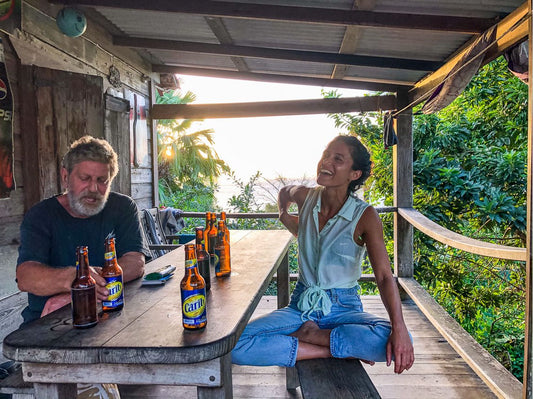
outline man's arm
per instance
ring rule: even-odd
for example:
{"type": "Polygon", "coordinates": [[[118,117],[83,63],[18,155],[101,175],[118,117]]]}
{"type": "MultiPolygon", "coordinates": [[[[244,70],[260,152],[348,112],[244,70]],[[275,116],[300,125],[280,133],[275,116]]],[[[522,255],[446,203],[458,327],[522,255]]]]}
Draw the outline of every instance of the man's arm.
{"type": "Polygon", "coordinates": [[[70,292],[71,285],[76,275],[76,270],[75,266],[59,268],[54,268],[39,262],[33,261],[26,261],[18,265],[16,272],[16,276],[18,287],[21,291],[28,292],[41,296],[49,296],[61,293],[70,292]]]}
{"type": "Polygon", "coordinates": [[[117,260],[123,271],[123,281],[128,282],[143,276],[144,272],[145,258],[144,254],[137,252],[127,252],[117,260]]]}

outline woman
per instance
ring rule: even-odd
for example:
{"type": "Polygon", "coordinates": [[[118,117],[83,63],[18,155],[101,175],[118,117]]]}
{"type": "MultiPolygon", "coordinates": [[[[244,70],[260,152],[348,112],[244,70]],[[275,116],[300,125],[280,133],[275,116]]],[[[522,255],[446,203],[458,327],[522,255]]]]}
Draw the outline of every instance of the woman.
{"type": "Polygon", "coordinates": [[[389,366],[394,359],[394,371],[399,374],[410,368],[415,360],[412,342],[403,318],[400,299],[384,243],[381,221],[375,209],[354,195],[370,174],[371,164],[369,151],[353,136],[338,136],[329,143],[317,165],[317,187],[287,186],[281,189],[278,199],[280,221],[298,238],[300,276],[289,306],[252,321],[246,328],[231,355],[235,364],[293,366],[297,360],[329,357],[358,358],[370,364],[386,361],[389,366]],[[358,293],[359,288],[357,281],[361,275],[361,264],[367,251],[384,305],[389,315],[390,321],[364,312],[358,293]],[[298,204],[299,218],[288,213],[290,203],[298,204]]]}

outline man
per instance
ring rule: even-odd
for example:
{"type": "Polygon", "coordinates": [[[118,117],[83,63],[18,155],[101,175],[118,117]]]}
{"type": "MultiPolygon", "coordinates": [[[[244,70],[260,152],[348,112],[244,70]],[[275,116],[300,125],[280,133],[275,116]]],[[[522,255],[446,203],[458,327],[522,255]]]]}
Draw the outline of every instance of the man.
{"type": "MultiPolygon", "coordinates": [[[[16,274],[19,290],[28,292],[28,306],[21,312],[25,323],[39,318],[43,312],[48,313],[70,302],[70,288],[76,274],[76,246],[87,245],[89,250],[89,263],[93,266],[102,266],[104,262],[104,240],[109,235],[115,236],[118,262],[122,268],[124,282],[141,277],[144,271],[145,255],[150,255],[144,243],[136,204],[130,197],[110,191],[111,182],[118,172],[117,155],[107,141],[89,136],[84,136],[72,144],[62,161],[61,180],[64,192],[56,196],[43,200],[28,211],[21,225],[21,242],[16,274]]],[[[105,280],[92,268],[92,273],[97,285],[97,297],[100,302],[108,296],[108,291],[105,287],[105,280]]]]}

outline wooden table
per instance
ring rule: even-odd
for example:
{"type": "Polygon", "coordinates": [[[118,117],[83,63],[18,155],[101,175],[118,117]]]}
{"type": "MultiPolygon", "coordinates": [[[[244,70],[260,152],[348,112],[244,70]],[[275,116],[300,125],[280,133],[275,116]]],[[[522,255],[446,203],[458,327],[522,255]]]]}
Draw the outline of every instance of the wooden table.
{"type": "Polygon", "coordinates": [[[185,331],[182,326],[181,304],[179,283],[184,273],[184,248],[179,248],[147,264],[147,273],[167,264],[177,266],[176,275],[163,286],[140,287],[140,279],[125,286],[125,306],[122,311],[103,315],[96,327],[85,330],[73,329],[70,306],[66,306],[8,335],[3,342],[4,356],[22,362],[24,380],[34,383],[37,398],[75,398],[76,383],[90,382],[97,383],[185,385],[196,385],[199,398],[232,398],[231,352],[276,270],[278,275],[278,307],[285,306],[289,299],[288,248],[293,236],[286,230],[236,231],[231,232],[232,275],[227,278],[216,278],[212,272],[211,289],[207,296],[207,327],[201,332],[185,331]]]}

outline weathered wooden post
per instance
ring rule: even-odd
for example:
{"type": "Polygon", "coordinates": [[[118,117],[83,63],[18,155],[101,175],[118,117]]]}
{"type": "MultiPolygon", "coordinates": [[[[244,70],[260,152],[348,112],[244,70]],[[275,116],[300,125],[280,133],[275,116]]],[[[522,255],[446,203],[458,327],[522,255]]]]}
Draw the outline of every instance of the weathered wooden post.
{"type": "MultiPolygon", "coordinates": [[[[532,346],[533,330],[533,302],[532,290],[533,266],[533,239],[532,235],[533,215],[533,178],[532,174],[533,166],[533,105],[532,101],[533,95],[533,83],[531,78],[529,78],[528,85],[528,149],[527,172],[527,239],[526,248],[527,252],[526,267],[526,314],[524,365],[523,393],[523,397],[529,399],[533,398],[532,376],[533,350],[532,346]]],[[[528,33],[529,39],[528,50],[530,55],[528,69],[531,73],[533,65],[532,57],[531,56],[533,49],[532,21],[530,16],[528,20],[528,33]]],[[[529,0],[529,15],[531,15],[533,1],[529,0]]]]}
{"type": "MultiPolygon", "coordinates": [[[[395,128],[398,138],[398,144],[393,147],[394,206],[411,208],[413,204],[413,151],[412,128],[412,110],[409,108],[398,115],[395,121],[395,128]]],[[[395,274],[399,277],[413,277],[413,226],[395,211],[394,218],[394,264],[395,274]]],[[[397,93],[398,101],[397,99],[398,109],[401,110],[409,104],[408,99],[407,90],[402,90],[397,93]]]]}

